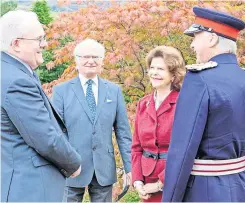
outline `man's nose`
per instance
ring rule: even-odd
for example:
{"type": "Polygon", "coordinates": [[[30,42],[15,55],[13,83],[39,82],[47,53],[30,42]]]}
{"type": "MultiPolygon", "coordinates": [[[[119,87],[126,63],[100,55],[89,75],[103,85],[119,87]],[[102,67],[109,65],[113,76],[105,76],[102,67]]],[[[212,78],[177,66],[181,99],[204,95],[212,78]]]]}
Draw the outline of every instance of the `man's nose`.
{"type": "Polygon", "coordinates": [[[94,59],[91,57],[89,57],[88,62],[89,63],[94,63],[94,59]]]}

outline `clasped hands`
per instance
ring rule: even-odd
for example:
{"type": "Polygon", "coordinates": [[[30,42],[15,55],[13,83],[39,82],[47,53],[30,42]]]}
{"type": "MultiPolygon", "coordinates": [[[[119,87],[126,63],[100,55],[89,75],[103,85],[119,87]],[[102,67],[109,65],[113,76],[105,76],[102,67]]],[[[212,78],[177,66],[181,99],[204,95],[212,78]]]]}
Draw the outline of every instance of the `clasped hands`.
{"type": "Polygon", "coordinates": [[[139,197],[146,200],[150,198],[152,193],[155,193],[161,191],[161,190],[163,186],[163,184],[159,179],[158,182],[152,183],[148,183],[144,185],[143,183],[141,184],[139,184],[135,185],[135,188],[139,195],[139,197]]]}

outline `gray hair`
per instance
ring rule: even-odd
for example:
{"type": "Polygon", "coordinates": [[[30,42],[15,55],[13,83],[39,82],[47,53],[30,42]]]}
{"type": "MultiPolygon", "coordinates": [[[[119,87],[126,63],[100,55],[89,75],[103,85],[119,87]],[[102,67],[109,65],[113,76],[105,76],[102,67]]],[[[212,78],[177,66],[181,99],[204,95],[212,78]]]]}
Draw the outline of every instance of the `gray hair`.
{"type": "Polygon", "coordinates": [[[236,54],[237,50],[237,45],[235,41],[225,38],[221,36],[217,36],[219,37],[218,47],[222,52],[227,53],[231,53],[236,54]]]}
{"type": "Polygon", "coordinates": [[[100,43],[93,39],[86,39],[84,40],[78,44],[76,46],[73,53],[75,57],[76,63],[77,65],[79,62],[79,57],[78,59],[77,55],[81,55],[82,53],[86,53],[86,49],[89,47],[90,49],[91,47],[95,49],[96,51],[96,53],[95,54],[100,57],[104,58],[105,56],[105,50],[104,46],[100,43]]]}
{"type": "Polygon", "coordinates": [[[0,18],[1,39],[1,51],[8,51],[11,45],[12,41],[16,39],[16,38],[20,38],[24,36],[30,29],[31,21],[35,21],[39,22],[36,13],[28,11],[21,10],[18,10],[14,11],[10,11],[4,15],[0,18]]]}

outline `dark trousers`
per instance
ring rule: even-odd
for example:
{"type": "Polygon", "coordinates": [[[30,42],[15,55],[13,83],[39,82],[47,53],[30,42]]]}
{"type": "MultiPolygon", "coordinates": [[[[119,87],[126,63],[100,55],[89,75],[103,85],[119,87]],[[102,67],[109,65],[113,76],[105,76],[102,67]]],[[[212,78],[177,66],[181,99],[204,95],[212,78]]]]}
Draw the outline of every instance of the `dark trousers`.
{"type": "MultiPolygon", "coordinates": [[[[88,186],[88,190],[91,202],[112,202],[112,185],[106,186],[101,186],[98,182],[96,178],[95,173],[92,179],[92,180],[88,186]]],[[[63,202],[80,202],[84,199],[83,198],[85,191],[85,187],[81,188],[72,187],[66,186],[65,189],[64,193],[63,202]]]]}

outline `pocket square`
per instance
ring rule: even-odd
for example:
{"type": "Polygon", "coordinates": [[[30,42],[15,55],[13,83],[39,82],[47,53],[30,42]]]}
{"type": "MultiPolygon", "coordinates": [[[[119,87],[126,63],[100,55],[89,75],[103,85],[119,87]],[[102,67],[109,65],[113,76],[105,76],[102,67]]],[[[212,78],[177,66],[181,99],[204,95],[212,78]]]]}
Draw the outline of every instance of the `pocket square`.
{"type": "Polygon", "coordinates": [[[106,99],[107,104],[108,103],[112,102],[112,100],[108,99],[106,99]]]}

